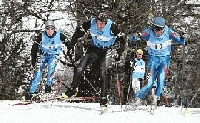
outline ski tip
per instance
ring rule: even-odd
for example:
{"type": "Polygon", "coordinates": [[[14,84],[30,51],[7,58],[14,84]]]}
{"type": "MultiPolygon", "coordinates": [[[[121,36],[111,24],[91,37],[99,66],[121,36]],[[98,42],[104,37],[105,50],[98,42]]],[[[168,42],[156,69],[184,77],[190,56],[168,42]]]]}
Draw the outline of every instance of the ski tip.
{"type": "Polygon", "coordinates": [[[19,102],[14,104],[11,106],[20,105],[28,105],[33,103],[30,102],[19,102]]]}
{"type": "Polygon", "coordinates": [[[101,110],[104,111],[108,108],[104,106],[101,106],[101,110]]]}
{"type": "Polygon", "coordinates": [[[105,114],[104,113],[107,111],[107,107],[103,106],[101,106],[101,111],[99,115],[105,114]]]}

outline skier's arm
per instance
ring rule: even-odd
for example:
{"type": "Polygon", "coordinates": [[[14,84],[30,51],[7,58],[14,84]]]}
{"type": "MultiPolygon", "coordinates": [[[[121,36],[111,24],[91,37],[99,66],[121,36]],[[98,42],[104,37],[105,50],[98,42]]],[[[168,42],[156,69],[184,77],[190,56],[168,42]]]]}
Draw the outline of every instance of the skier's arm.
{"type": "Polygon", "coordinates": [[[125,48],[125,40],[123,36],[117,36],[117,37],[116,41],[114,45],[115,45],[118,56],[114,59],[117,61],[121,60],[120,59],[120,56],[122,56],[122,52],[124,52],[125,48]]]}
{"type": "Polygon", "coordinates": [[[182,36],[177,36],[177,35],[170,27],[169,29],[169,35],[170,39],[171,39],[177,43],[180,44],[185,44],[185,38],[182,36]]]}
{"type": "Polygon", "coordinates": [[[75,50],[74,47],[77,42],[78,39],[85,35],[85,32],[90,28],[91,24],[91,20],[90,20],[86,22],[82,22],[84,23],[79,27],[77,27],[72,37],[71,41],[67,42],[67,50],[68,48],[67,54],[73,62],[74,50],[75,50]]]}
{"type": "Polygon", "coordinates": [[[112,35],[117,36],[120,32],[120,30],[119,30],[117,25],[114,23],[112,23],[110,30],[111,30],[111,34],[114,34],[112,35]]]}
{"type": "Polygon", "coordinates": [[[39,45],[41,41],[41,36],[42,38],[41,32],[40,35],[36,37],[34,44],[32,45],[31,52],[31,56],[32,66],[35,66],[37,55],[37,53],[39,49],[39,45]]]}
{"type": "Polygon", "coordinates": [[[85,32],[90,28],[91,24],[91,20],[90,20],[86,22],[82,22],[84,23],[79,27],[77,27],[72,37],[71,44],[73,46],[76,44],[78,39],[85,35],[85,32]]]}
{"type": "Polygon", "coordinates": [[[116,47],[119,47],[115,50],[117,50],[118,57],[115,58],[116,61],[119,61],[120,59],[120,55],[121,57],[122,53],[125,49],[125,40],[123,36],[124,35],[120,35],[120,31],[118,27],[115,23],[112,23],[110,30],[112,35],[116,36],[116,40],[115,45],[118,44],[120,45],[116,47]]]}
{"type": "Polygon", "coordinates": [[[145,28],[140,35],[140,39],[147,41],[149,40],[150,34],[150,29],[152,28],[145,28]]]}
{"type": "Polygon", "coordinates": [[[69,43],[69,41],[66,41],[67,37],[62,33],[60,35],[60,39],[64,45],[68,47],[69,43]]]}
{"type": "Polygon", "coordinates": [[[151,28],[146,28],[140,33],[138,32],[134,34],[129,36],[129,40],[132,42],[134,42],[140,39],[143,40],[148,41],[150,35],[149,30],[151,28]]]}

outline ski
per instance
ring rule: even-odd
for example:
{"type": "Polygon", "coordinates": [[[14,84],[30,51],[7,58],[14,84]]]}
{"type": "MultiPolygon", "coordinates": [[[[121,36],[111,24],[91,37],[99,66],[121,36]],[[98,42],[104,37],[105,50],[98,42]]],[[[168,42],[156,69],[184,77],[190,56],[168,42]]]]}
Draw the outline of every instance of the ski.
{"type": "Polygon", "coordinates": [[[147,105],[143,105],[139,106],[132,104],[127,105],[129,104],[127,104],[124,109],[123,111],[135,111],[140,110],[141,111],[145,111],[151,114],[151,115],[155,115],[154,114],[155,109],[151,106],[147,105]]]}
{"type": "Polygon", "coordinates": [[[72,101],[85,101],[94,100],[96,98],[88,97],[73,97],[69,98],[58,98],[55,100],[63,102],[72,101]]]}
{"type": "Polygon", "coordinates": [[[156,110],[151,107],[150,111],[149,111],[151,115],[154,115],[154,111],[156,110]]]}
{"type": "Polygon", "coordinates": [[[107,107],[101,107],[101,110],[99,115],[102,115],[107,112],[108,108],[107,110],[107,107]]]}
{"type": "Polygon", "coordinates": [[[37,99],[29,100],[21,100],[16,103],[12,104],[15,105],[28,105],[34,103],[50,102],[65,102],[80,101],[87,101],[92,100],[90,101],[95,100],[97,99],[94,97],[74,97],[68,98],[54,97],[55,96],[51,97],[53,96],[47,97],[50,95],[46,95],[44,96],[43,94],[42,99],[40,96],[40,98],[38,97],[37,99]]]}
{"type": "Polygon", "coordinates": [[[136,109],[136,107],[131,106],[127,105],[124,110],[125,111],[135,111],[136,109]]]}
{"type": "Polygon", "coordinates": [[[30,101],[21,101],[16,103],[15,103],[11,106],[20,105],[28,105],[33,103],[30,101]]]}

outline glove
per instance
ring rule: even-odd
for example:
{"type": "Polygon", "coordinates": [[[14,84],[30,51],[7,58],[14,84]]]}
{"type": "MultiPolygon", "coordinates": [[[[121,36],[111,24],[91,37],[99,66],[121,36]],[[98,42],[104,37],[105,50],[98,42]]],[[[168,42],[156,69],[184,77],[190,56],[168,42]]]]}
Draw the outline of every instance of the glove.
{"type": "Polygon", "coordinates": [[[128,35],[128,39],[132,42],[134,42],[138,40],[139,40],[139,38],[141,34],[141,33],[138,32],[132,35],[128,35]]]}
{"type": "Polygon", "coordinates": [[[35,67],[36,61],[37,60],[32,60],[31,63],[32,67],[35,67]]]}
{"type": "Polygon", "coordinates": [[[185,39],[184,34],[186,33],[182,33],[181,35],[180,33],[180,40],[182,43],[180,44],[184,44],[185,43],[185,39]]]}
{"type": "Polygon", "coordinates": [[[55,58],[58,60],[62,59],[61,58],[61,56],[59,55],[55,55],[55,58]]]}
{"type": "Polygon", "coordinates": [[[119,55],[116,59],[115,57],[115,61],[120,61],[120,57],[119,55]]]}
{"type": "Polygon", "coordinates": [[[120,61],[120,56],[122,56],[122,52],[124,52],[120,49],[119,48],[115,54],[115,58],[114,56],[115,60],[116,61],[120,61]]]}
{"type": "Polygon", "coordinates": [[[130,35],[130,41],[135,42],[137,40],[136,36],[132,35],[131,37],[130,35]]]}
{"type": "Polygon", "coordinates": [[[36,56],[32,56],[31,61],[31,62],[32,67],[35,67],[36,66],[37,58],[36,56]]]}
{"type": "Polygon", "coordinates": [[[141,35],[141,33],[139,32],[137,32],[137,36],[140,37],[141,35]]]}
{"type": "Polygon", "coordinates": [[[120,61],[120,55],[116,54],[118,55],[115,55],[114,59],[116,60],[114,61],[120,61]]]}
{"type": "Polygon", "coordinates": [[[67,55],[70,56],[74,55],[74,47],[73,46],[69,46],[67,51],[67,55]]]}
{"type": "Polygon", "coordinates": [[[129,35],[131,34],[127,35],[127,40],[131,40],[129,41],[134,42],[136,41],[136,37],[133,35],[129,35]]]}
{"type": "Polygon", "coordinates": [[[181,41],[182,40],[185,40],[185,37],[184,36],[180,36],[181,41]]]}
{"type": "Polygon", "coordinates": [[[75,53],[74,48],[75,47],[72,46],[68,47],[67,54],[67,56],[68,56],[70,61],[73,62],[75,61],[75,57],[74,59],[75,53]]]}

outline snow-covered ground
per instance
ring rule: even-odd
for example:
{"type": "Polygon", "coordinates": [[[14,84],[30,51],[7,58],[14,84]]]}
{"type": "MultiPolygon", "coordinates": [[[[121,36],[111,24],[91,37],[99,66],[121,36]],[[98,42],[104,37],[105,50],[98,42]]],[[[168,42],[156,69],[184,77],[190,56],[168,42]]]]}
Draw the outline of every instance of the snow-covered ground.
{"type": "Polygon", "coordinates": [[[0,122],[3,123],[164,123],[199,123],[200,119],[200,108],[190,108],[186,110],[184,108],[176,107],[166,108],[168,107],[160,107],[155,111],[153,115],[149,113],[149,107],[142,106],[137,110],[133,110],[125,111],[125,106],[120,107],[119,105],[109,105],[106,113],[100,115],[100,110],[99,103],[83,103],[53,102],[37,103],[26,105],[13,105],[17,101],[0,101],[0,122]]]}

